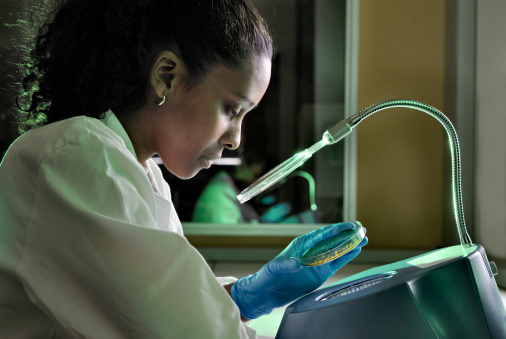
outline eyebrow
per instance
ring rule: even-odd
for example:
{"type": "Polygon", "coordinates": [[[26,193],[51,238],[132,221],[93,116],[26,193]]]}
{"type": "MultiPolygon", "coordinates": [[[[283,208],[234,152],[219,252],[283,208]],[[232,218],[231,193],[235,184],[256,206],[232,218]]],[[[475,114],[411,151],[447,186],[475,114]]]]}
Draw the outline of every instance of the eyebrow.
{"type": "Polygon", "coordinates": [[[238,97],[242,99],[242,100],[247,102],[251,107],[252,108],[256,106],[257,104],[254,103],[249,97],[239,94],[237,94],[238,97]]]}

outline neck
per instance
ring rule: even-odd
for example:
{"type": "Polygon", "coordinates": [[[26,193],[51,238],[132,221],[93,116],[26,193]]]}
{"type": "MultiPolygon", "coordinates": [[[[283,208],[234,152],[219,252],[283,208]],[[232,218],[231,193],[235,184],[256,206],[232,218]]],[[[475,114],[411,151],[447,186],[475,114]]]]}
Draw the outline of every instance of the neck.
{"type": "Polygon", "coordinates": [[[149,127],[147,122],[150,121],[147,111],[142,108],[136,111],[121,114],[118,118],[129,137],[133,145],[138,161],[142,164],[155,154],[154,150],[150,147],[149,136],[149,127]]]}

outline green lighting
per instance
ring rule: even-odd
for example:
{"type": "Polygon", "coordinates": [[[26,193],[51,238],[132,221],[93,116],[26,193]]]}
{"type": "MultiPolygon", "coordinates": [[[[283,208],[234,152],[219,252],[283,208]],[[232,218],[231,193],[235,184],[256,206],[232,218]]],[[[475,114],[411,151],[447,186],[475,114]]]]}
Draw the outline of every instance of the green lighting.
{"type": "Polygon", "coordinates": [[[426,268],[448,260],[459,257],[462,257],[476,249],[476,246],[453,246],[438,250],[416,257],[411,260],[407,261],[407,264],[418,267],[422,268],[426,268]]]}

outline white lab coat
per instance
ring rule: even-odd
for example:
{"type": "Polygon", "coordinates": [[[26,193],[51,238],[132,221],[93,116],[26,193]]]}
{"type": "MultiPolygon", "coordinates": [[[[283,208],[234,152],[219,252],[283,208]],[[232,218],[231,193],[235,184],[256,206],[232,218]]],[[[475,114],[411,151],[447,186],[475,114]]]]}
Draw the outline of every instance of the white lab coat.
{"type": "Polygon", "coordinates": [[[109,112],[103,121],[85,117],[77,117],[38,128],[24,135],[13,143],[0,166],[0,338],[7,338],[224,338],[241,338],[256,337],[254,331],[241,322],[239,311],[203,258],[183,235],[181,225],[171,200],[169,188],[156,164],[150,160],[144,168],[137,161],[131,141],[115,115],[109,112]]]}

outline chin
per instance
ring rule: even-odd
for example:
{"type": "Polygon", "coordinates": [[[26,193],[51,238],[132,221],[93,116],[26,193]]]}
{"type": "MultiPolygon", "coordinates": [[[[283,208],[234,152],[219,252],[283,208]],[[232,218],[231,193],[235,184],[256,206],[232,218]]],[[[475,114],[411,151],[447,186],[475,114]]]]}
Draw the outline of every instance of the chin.
{"type": "Polygon", "coordinates": [[[197,175],[200,170],[197,171],[189,175],[187,175],[179,177],[181,179],[186,180],[191,179],[197,175]]]}
{"type": "Polygon", "coordinates": [[[197,161],[180,161],[176,163],[172,162],[163,162],[166,169],[172,174],[178,178],[183,180],[187,180],[192,178],[196,176],[201,170],[211,167],[212,163],[209,161],[204,161],[200,159],[197,161]]]}
{"type": "Polygon", "coordinates": [[[190,170],[186,171],[174,171],[166,167],[167,169],[167,170],[180,179],[185,180],[186,180],[190,179],[194,177],[200,172],[201,168],[197,169],[190,170]]]}

